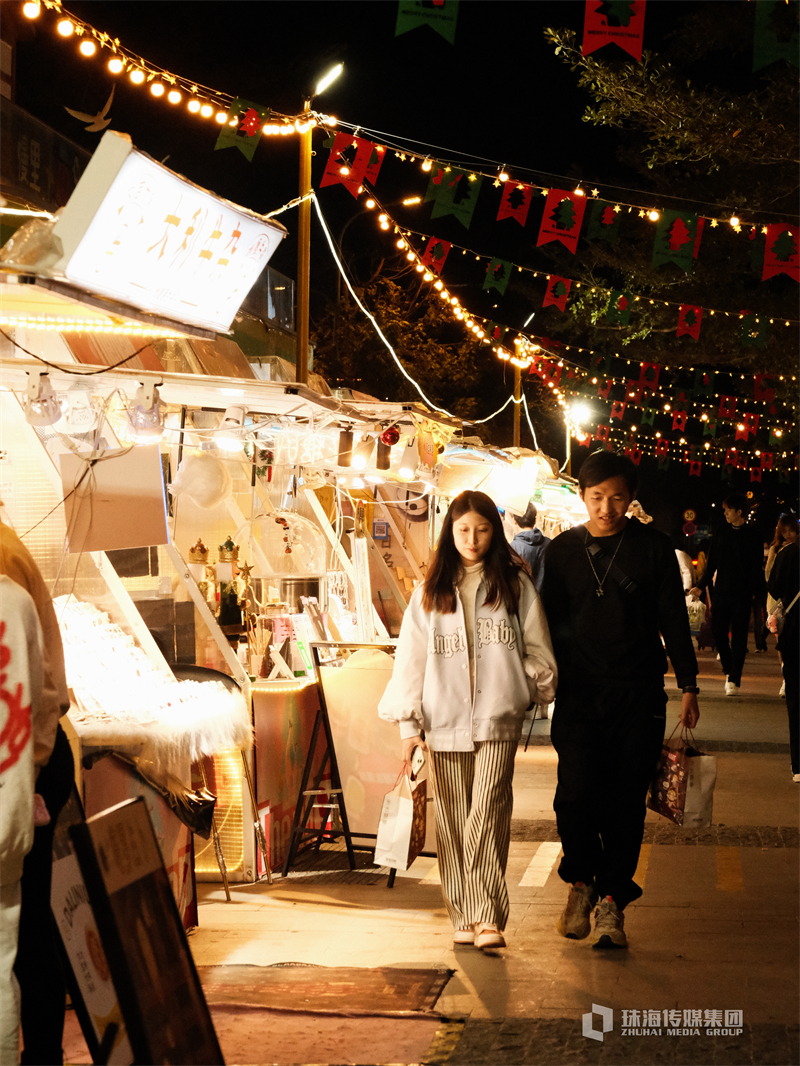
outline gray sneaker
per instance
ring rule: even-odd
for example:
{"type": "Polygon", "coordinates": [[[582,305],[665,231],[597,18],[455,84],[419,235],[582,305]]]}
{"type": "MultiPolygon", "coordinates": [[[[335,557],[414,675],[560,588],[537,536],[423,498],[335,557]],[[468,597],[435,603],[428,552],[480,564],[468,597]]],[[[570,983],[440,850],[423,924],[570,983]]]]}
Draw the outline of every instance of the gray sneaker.
{"type": "Polygon", "coordinates": [[[624,930],[624,916],[611,897],[607,895],[598,905],[595,911],[595,926],[593,948],[602,949],[627,948],[627,939],[624,930]]]}
{"type": "Polygon", "coordinates": [[[584,939],[589,935],[591,927],[590,922],[591,911],[598,899],[595,887],[578,882],[570,887],[567,904],[557,923],[557,928],[560,935],[570,939],[584,939]]]}

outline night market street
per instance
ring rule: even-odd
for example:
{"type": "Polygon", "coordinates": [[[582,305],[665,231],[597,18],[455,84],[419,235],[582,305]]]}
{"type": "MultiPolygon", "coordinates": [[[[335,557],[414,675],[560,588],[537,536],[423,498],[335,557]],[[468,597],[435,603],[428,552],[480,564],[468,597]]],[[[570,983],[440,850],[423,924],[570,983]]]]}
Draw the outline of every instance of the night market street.
{"type": "MultiPolygon", "coordinates": [[[[508,879],[512,903],[507,950],[491,958],[471,948],[453,949],[433,859],[420,857],[390,892],[365,855],[363,872],[330,871],[319,862],[274,883],[232,886],[233,903],[225,904],[221,884],[199,884],[200,924],[190,941],[197,965],[307,963],[323,966],[389,967],[442,966],[456,971],[435,1006],[439,1018],[336,1017],[276,1012],[256,1042],[247,1012],[233,1024],[211,1007],[227,1063],[378,1063],[525,1064],[608,1063],[787,1064],[797,1062],[798,789],[790,773],[785,702],[778,695],[781,678],[773,641],[766,655],[748,655],[740,697],[726,697],[713,653],[700,652],[701,720],[695,736],[702,750],[719,757],[712,828],[702,831],[680,830],[649,811],[637,880],[645,895],[626,910],[629,951],[602,953],[583,942],[562,940],[554,928],[567,892],[555,873],[559,849],[551,808],[557,760],[545,734],[550,723],[536,723],[527,753],[520,748],[516,764],[514,817],[508,879]],[[613,1028],[600,1040],[582,1036],[582,1017],[594,1004],[613,1010],[613,1028]],[[667,1029],[689,1030],[691,1034],[668,1035],[667,1029]]],[[[64,1044],[68,1062],[88,1062],[73,1018],[67,1021],[75,1040],[64,1044]]],[[[599,1035],[604,1020],[595,1012],[591,1023],[599,1035]]]]}

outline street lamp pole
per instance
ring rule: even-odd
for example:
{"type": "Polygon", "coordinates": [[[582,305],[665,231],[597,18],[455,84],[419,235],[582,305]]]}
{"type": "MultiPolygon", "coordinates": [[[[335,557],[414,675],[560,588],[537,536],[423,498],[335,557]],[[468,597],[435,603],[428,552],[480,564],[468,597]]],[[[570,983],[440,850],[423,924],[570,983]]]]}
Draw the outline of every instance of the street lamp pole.
{"type": "Polygon", "coordinates": [[[319,81],[312,96],[304,101],[300,137],[299,190],[301,201],[299,205],[298,228],[297,309],[296,334],[296,381],[306,385],[308,378],[309,319],[310,295],[310,213],[312,142],[312,120],[310,112],[313,99],[325,90],[343,70],[343,64],[338,64],[319,81]]]}
{"type": "Polygon", "coordinates": [[[566,430],[566,450],[565,469],[568,476],[571,476],[571,432],[569,415],[568,413],[565,420],[566,430]]]}
{"type": "Polygon", "coordinates": [[[311,99],[304,102],[303,121],[303,131],[300,136],[299,192],[301,199],[298,210],[298,258],[297,291],[296,358],[296,379],[298,383],[307,384],[308,380],[309,318],[310,290],[310,217],[311,207],[309,195],[311,191],[312,132],[309,119],[311,99]]]}
{"type": "Polygon", "coordinates": [[[521,384],[521,368],[515,365],[514,370],[514,418],[513,443],[516,448],[520,446],[521,384]]]}

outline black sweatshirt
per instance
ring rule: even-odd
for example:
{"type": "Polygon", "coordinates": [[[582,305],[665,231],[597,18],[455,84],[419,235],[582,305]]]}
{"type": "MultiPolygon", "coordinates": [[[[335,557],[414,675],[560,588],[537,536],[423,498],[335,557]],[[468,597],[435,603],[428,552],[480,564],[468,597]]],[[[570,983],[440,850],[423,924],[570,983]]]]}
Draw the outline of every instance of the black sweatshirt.
{"type": "Polygon", "coordinates": [[[707,566],[696,586],[702,589],[710,588],[712,597],[726,600],[748,598],[763,585],[763,566],[764,562],[763,539],[756,526],[746,524],[735,526],[727,524],[715,532],[709,551],[707,566]],[[716,573],[716,579],[712,586],[712,579],[716,573]]]}
{"type": "Polygon", "coordinates": [[[542,597],[558,665],[560,689],[589,689],[596,685],[629,688],[639,685],[662,684],[668,665],[659,633],[664,639],[680,688],[696,683],[697,662],[691,638],[685,596],[676,556],[667,536],[629,518],[623,533],[594,539],[582,524],[557,536],[546,549],[542,597]],[[604,552],[592,561],[601,581],[618,546],[615,566],[637,586],[633,593],[625,592],[611,571],[602,583],[603,596],[597,596],[598,578],[593,573],[586,547],[596,542],[604,552]]]}

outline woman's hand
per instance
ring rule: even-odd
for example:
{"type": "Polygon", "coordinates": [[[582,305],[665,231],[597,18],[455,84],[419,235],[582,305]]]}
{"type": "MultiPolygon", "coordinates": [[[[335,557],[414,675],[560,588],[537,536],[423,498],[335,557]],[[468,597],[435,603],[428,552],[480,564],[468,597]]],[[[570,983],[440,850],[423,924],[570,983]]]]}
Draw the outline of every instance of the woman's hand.
{"type": "Polygon", "coordinates": [[[421,735],[414,736],[416,737],[407,738],[402,741],[402,750],[403,760],[406,765],[410,766],[411,759],[413,754],[414,748],[418,746],[422,748],[423,751],[427,751],[428,749],[421,735]]]}

